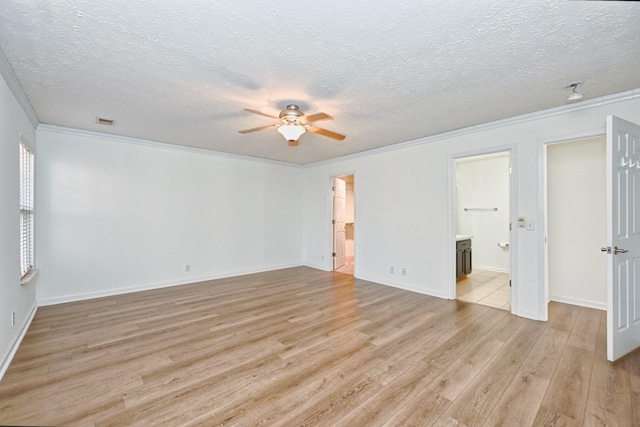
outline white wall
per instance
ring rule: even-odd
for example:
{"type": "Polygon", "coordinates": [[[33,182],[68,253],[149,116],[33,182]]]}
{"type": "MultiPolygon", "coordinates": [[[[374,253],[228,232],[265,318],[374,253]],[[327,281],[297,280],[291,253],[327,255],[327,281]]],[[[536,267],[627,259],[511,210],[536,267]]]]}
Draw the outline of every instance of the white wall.
{"type": "Polygon", "coordinates": [[[38,134],[37,192],[37,251],[41,270],[38,297],[39,304],[48,304],[103,295],[300,265],[302,261],[302,169],[286,165],[233,158],[193,151],[170,149],[158,144],[137,144],[103,135],[72,132],[57,128],[39,127],[38,134]],[[185,272],[185,264],[191,265],[191,272],[185,272]]]}
{"type": "Polygon", "coordinates": [[[588,132],[604,132],[607,114],[614,114],[631,121],[640,122],[640,92],[635,91],[627,97],[608,102],[604,99],[571,107],[563,107],[549,111],[429,138],[402,145],[400,149],[383,150],[367,155],[356,155],[335,161],[309,166],[305,172],[305,263],[326,270],[330,270],[330,234],[328,182],[331,176],[349,170],[356,174],[355,190],[356,206],[355,275],[360,278],[442,297],[452,297],[455,280],[454,238],[455,230],[452,207],[452,157],[511,147],[515,151],[513,160],[516,185],[516,208],[512,216],[524,216],[537,224],[535,231],[516,230],[514,237],[518,260],[511,268],[514,274],[513,310],[517,315],[544,320],[548,316],[544,290],[541,191],[541,164],[542,142],[588,132]],[[407,276],[400,276],[398,266],[407,268],[407,276]],[[396,275],[390,273],[389,266],[395,266],[396,275]]]}
{"type": "Polygon", "coordinates": [[[35,129],[13,94],[4,78],[0,78],[0,379],[7,367],[13,352],[19,343],[21,335],[35,310],[35,292],[37,276],[27,285],[20,285],[19,231],[19,145],[21,134],[31,148],[35,148],[35,129]],[[11,325],[11,312],[16,314],[16,326],[11,325]]]}
{"type": "Polygon", "coordinates": [[[433,150],[434,145],[429,144],[310,167],[305,172],[305,264],[328,270],[331,266],[330,261],[330,197],[327,184],[332,177],[346,170],[355,171],[354,193],[355,197],[355,273],[357,277],[446,297],[446,291],[441,285],[447,281],[446,268],[439,268],[448,262],[447,249],[437,248],[437,242],[446,240],[447,233],[448,205],[448,188],[446,184],[448,167],[447,153],[442,150],[433,150]],[[407,276],[400,276],[401,267],[407,268],[407,276]],[[390,275],[389,266],[393,266],[398,274],[390,275]],[[429,199],[444,200],[444,203],[431,203],[429,199]],[[437,181],[442,185],[432,185],[437,181]]]}
{"type": "Polygon", "coordinates": [[[547,194],[548,212],[548,253],[549,295],[552,300],[602,309],[606,309],[606,255],[601,253],[600,248],[606,245],[606,166],[605,137],[549,145],[547,153],[547,166],[548,188],[547,194]]]}
{"type": "Polygon", "coordinates": [[[510,161],[508,152],[499,155],[482,156],[460,159],[456,160],[456,234],[472,235],[473,268],[503,272],[509,272],[509,248],[500,248],[497,243],[509,243],[509,186],[510,180],[509,171],[510,161]],[[497,211],[489,210],[478,211],[471,209],[465,211],[465,208],[473,208],[490,209],[498,207],[497,211]]]}

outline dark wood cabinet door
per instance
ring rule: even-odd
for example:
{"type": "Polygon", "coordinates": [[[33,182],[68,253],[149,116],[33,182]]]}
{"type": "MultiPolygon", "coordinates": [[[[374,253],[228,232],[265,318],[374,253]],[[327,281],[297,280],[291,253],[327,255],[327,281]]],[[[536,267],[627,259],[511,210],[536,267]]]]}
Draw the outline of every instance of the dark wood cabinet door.
{"type": "Polygon", "coordinates": [[[464,271],[464,251],[462,250],[457,250],[456,253],[456,277],[459,277],[465,274],[464,271]]]}
{"type": "Polygon", "coordinates": [[[471,249],[468,249],[464,251],[464,255],[463,257],[464,261],[464,265],[463,269],[465,275],[470,274],[472,271],[472,253],[471,249]]]}

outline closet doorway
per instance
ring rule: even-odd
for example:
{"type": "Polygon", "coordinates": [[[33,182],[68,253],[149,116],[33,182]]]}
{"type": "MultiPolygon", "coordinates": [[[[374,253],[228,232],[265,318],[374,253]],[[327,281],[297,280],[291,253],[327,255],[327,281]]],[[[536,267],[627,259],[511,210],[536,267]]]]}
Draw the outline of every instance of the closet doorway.
{"type": "Polygon", "coordinates": [[[607,242],[606,189],[606,136],[597,136],[589,138],[545,144],[545,258],[545,279],[549,299],[553,301],[603,310],[607,309],[607,284],[606,257],[599,249],[607,242]]]}
{"type": "Polygon", "coordinates": [[[355,208],[354,185],[354,175],[341,175],[332,178],[331,198],[332,202],[332,247],[333,270],[345,274],[354,275],[355,233],[355,208]]]}
{"type": "Polygon", "coordinates": [[[456,276],[455,293],[456,299],[511,311],[511,280],[510,273],[511,251],[510,245],[511,167],[511,159],[510,150],[493,153],[459,158],[455,159],[455,219],[456,241],[456,276]]]}

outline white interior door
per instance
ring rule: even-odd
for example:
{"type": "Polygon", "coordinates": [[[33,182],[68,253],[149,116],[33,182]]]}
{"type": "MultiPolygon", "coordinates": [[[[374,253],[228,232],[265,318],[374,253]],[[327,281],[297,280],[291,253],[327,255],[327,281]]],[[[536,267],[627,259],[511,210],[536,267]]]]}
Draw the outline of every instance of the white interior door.
{"type": "Polygon", "coordinates": [[[342,267],[345,263],[346,242],[345,237],[345,218],[346,196],[346,183],[343,179],[337,178],[333,178],[333,231],[333,266],[334,270],[342,267]]]}
{"type": "Polygon", "coordinates": [[[602,249],[607,251],[607,358],[612,362],[640,346],[640,126],[610,115],[607,120],[607,247],[602,249]]]}

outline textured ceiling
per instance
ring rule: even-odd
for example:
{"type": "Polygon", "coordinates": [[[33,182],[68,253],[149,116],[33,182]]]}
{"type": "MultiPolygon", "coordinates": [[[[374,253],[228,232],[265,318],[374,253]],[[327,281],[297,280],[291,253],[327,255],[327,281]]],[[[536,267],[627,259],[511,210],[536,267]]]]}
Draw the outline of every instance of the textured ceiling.
{"type": "Polygon", "coordinates": [[[640,1],[612,1],[492,0],[427,2],[423,0],[316,1],[254,0],[241,2],[153,0],[106,1],[82,0],[0,1],[0,46],[41,123],[109,133],[217,151],[305,164],[565,104],[568,91],[563,87],[574,80],[584,80],[585,99],[640,88],[640,1]],[[326,112],[336,119],[315,124],[348,136],[342,143],[309,132],[301,137],[299,147],[290,147],[274,129],[242,135],[237,130],[271,124],[272,119],[242,111],[248,107],[275,115],[289,103],[297,103],[305,113],[326,112]],[[97,116],[117,120],[114,128],[96,124],[97,116]]]}

